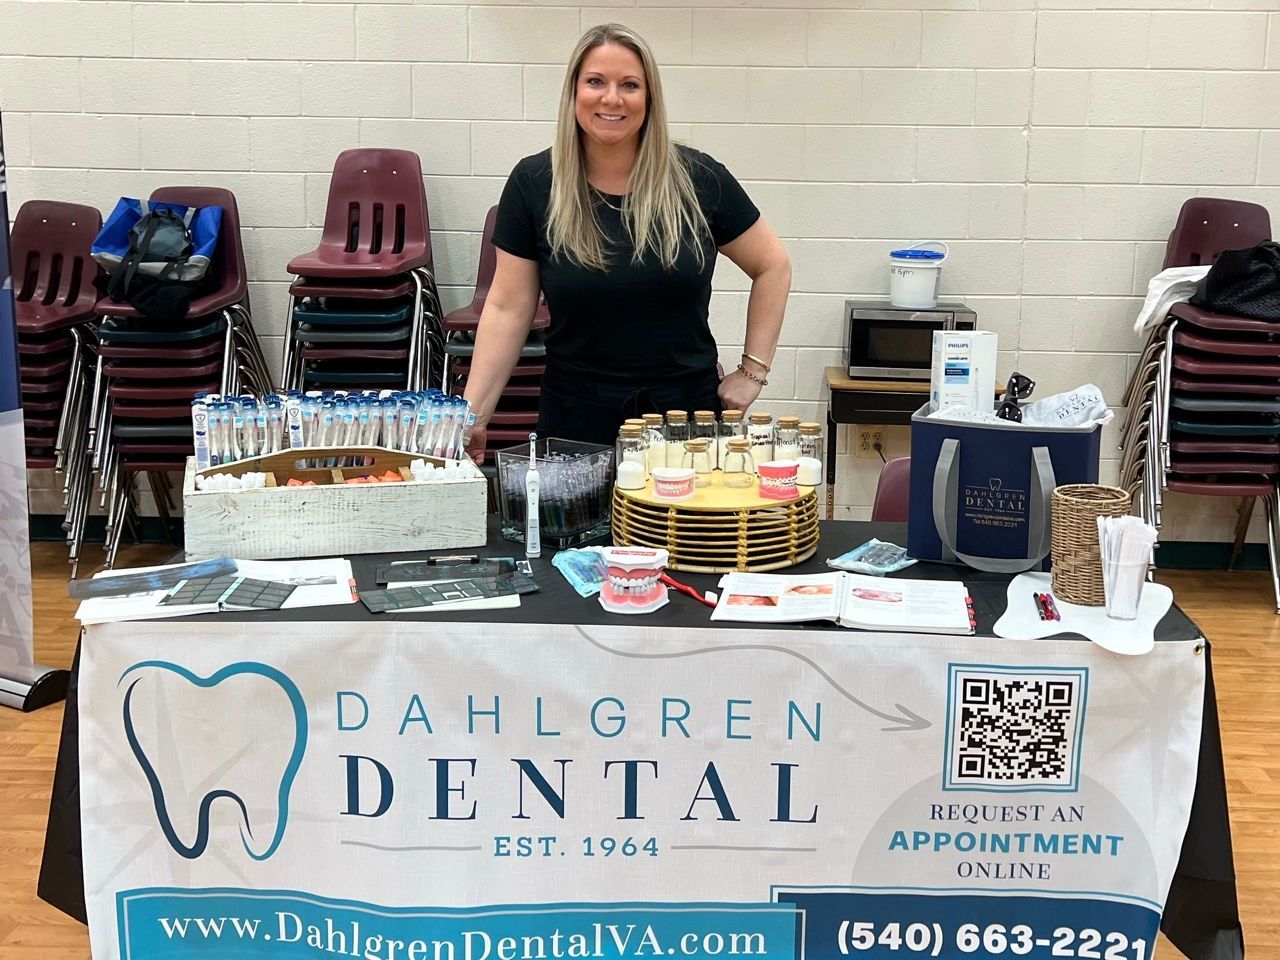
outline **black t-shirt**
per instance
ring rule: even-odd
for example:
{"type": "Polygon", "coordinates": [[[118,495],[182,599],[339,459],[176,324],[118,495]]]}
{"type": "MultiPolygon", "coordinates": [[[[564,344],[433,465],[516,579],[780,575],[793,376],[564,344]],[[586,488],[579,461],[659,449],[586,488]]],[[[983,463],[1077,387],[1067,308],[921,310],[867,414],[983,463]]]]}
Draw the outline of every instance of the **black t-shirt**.
{"type": "Polygon", "coordinates": [[[706,262],[699,268],[689,237],[682,245],[674,270],[665,269],[650,250],[640,263],[633,262],[634,247],[621,221],[622,197],[593,192],[597,219],[606,237],[609,265],[605,271],[586,268],[563,255],[553,260],[546,230],[552,180],[550,149],[521,160],[510,175],[500,200],[493,236],[494,246],[518,257],[538,261],[541,287],[552,319],[546,338],[549,368],[559,374],[643,385],[664,381],[714,369],[718,352],[707,320],[716,248],[731,242],[753,225],[761,214],[725,166],[695,149],[681,146],[711,238],[702,237],[706,262]]]}

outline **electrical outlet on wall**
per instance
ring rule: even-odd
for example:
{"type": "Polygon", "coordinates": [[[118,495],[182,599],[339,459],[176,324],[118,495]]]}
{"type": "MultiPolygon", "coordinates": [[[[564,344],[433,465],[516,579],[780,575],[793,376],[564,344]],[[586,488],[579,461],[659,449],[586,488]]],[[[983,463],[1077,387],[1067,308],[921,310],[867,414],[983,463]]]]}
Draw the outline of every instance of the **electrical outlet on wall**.
{"type": "Polygon", "coordinates": [[[884,427],[856,425],[854,429],[854,453],[856,458],[864,458],[879,459],[885,448],[885,432],[884,427]],[[881,452],[876,452],[878,446],[881,452]]]}

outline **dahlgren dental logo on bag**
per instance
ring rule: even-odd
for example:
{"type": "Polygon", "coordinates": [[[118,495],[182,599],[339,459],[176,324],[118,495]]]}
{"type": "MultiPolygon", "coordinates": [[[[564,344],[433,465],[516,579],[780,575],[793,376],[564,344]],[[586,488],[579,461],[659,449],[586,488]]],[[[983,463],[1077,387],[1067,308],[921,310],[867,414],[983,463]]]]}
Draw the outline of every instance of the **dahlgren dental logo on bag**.
{"type": "Polygon", "coordinates": [[[241,815],[240,838],[245,851],[255,861],[267,860],[278,850],[287,826],[291,789],[306,750],[308,735],[306,708],[301,693],[291,679],[278,670],[263,663],[246,661],[229,664],[207,677],[202,677],[186,668],[168,661],[148,660],[133,664],[120,675],[119,685],[132,676],[123,698],[122,713],[124,729],[131,750],[148,783],[159,826],[173,850],[186,859],[197,859],[205,852],[210,840],[210,810],[216,800],[225,799],[236,805],[241,815]],[[185,842],[176,829],[169,805],[189,801],[186,797],[166,796],[165,786],[153,758],[148,756],[138,736],[132,711],[135,691],[151,671],[174,674],[198,688],[212,688],[231,678],[244,675],[261,677],[275,684],[286,696],[290,705],[293,744],[276,793],[277,815],[274,831],[270,837],[255,836],[249,808],[240,794],[228,789],[210,789],[199,800],[195,834],[190,843],[185,842]]]}
{"type": "Polygon", "coordinates": [[[963,514],[976,525],[1007,527],[1013,527],[1026,523],[1027,503],[1026,490],[1005,488],[1000,477],[989,477],[986,486],[970,485],[963,486],[963,514]]]}

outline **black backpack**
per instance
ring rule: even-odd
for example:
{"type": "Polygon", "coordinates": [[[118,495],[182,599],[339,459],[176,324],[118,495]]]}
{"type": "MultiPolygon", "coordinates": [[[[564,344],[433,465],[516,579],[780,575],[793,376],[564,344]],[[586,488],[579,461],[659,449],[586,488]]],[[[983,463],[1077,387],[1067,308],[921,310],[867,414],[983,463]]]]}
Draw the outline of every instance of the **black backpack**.
{"type": "Polygon", "coordinates": [[[1223,251],[1199,283],[1189,302],[1194,306],[1213,312],[1280,323],[1280,243],[1265,241],[1249,248],[1223,251]]]}
{"type": "Polygon", "coordinates": [[[106,277],[105,292],[114,302],[127,302],[149,319],[178,320],[185,318],[191,300],[209,289],[212,271],[199,280],[180,280],[182,269],[195,249],[189,223],[197,208],[188,208],[185,216],[163,206],[146,211],[129,231],[129,250],[106,277]]]}

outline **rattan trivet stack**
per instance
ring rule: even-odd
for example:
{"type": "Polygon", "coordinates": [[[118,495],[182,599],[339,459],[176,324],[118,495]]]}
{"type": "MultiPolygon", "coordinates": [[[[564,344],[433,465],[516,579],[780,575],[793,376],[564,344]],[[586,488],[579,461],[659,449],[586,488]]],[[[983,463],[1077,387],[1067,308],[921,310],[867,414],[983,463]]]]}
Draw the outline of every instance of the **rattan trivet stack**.
{"type": "Polygon", "coordinates": [[[693,498],[677,503],[659,500],[652,494],[652,480],[641,490],[614,490],[611,532],[615,545],[663,548],[669,552],[668,568],[700,573],[767,571],[793,566],[815,555],[819,536],[819,514],[817,498],[812,487],[801,486],[796,500],[778,501],[760,497],[755,488],[729,488],[719,484],[720,474],[715,472],[713,485],[697,488],[693,498]]]}

